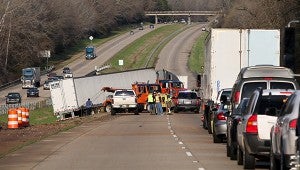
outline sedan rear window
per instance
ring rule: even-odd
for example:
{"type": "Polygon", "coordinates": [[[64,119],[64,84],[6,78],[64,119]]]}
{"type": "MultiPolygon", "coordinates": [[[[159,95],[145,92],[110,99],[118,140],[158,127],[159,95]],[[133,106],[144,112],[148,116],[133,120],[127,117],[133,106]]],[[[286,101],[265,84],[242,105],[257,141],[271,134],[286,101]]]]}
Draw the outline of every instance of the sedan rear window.
{"type": "Polygon", "coordinates": [[[115,94],[115,96],[129,96],[132,95],[130,96],[134,95],[134,92],[133,91],[117,91],[115,94]]]}
{"type": "Polygon", "coordinates": [[[282,105],[283,107],[284,100],[287,99],[287,96],[283,95],[277,95],[275,96],[264,96],[262,97],[258,107],[256,108],[258,109],[257,112],[259,115],[267,115],[274,116],[276,115],[279,110],[280,112],[282,105]]]}

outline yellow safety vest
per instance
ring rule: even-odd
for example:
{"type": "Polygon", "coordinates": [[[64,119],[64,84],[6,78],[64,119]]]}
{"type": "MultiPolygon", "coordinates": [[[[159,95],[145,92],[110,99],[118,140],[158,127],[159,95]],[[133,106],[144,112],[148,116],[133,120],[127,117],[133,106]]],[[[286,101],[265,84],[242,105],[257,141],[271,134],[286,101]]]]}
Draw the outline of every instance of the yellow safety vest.
{"type": "Polygon", "coordinates": [[[153,102],[153,97],[152,93],[149,93],[148,96],[148,101],[149,103],[153,103],[154,101],[153,102]]]}

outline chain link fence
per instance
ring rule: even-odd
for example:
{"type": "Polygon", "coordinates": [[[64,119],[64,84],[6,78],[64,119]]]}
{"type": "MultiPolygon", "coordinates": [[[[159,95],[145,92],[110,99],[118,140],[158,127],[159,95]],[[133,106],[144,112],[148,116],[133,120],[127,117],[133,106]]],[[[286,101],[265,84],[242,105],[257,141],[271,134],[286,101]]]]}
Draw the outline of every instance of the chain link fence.
{"type": "Polygon", "coordinates": [[[50,97],[44,100],[35,102],[26,102],[21,104],[23,105],[19,104],[12,104],[0,105],[0,115],[5,114],[7,114],[9,109],[12,108],[17,108],[21,106],[24,107],[28,108],[29,110],[33,110],[41,108],[50,106],[52,105],[52,101],[50,97]]]}

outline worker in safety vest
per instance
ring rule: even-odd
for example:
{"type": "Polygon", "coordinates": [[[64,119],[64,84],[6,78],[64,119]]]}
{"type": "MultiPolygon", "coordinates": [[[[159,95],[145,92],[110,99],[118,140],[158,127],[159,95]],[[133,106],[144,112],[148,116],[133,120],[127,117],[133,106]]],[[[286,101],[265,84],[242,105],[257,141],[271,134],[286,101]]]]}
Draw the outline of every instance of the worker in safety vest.
{"type": "Polygon", "coordinates": [[[166,104],[166,110],[167,114],[171,114],[172,98],[171,100],[171,98],[169,94],[167,95],[166,104]]]}
{"type": "Polygon", "coordinates": [[[151,114],[155,114],[156,113],[155,104],[156,100],[155,99],[155,95],[154,97],[155,93],[154,91],[153,93],[149,93],[148,96],[147,100],[149,108],[150,115],[151,114]]]}
{"type": "Polygon", "coordinates": [[[160,93],[159,93],[155,96],[156,100],[156,107],[157,115],[163,115],[162,102],[162,97],[160,93]]]}

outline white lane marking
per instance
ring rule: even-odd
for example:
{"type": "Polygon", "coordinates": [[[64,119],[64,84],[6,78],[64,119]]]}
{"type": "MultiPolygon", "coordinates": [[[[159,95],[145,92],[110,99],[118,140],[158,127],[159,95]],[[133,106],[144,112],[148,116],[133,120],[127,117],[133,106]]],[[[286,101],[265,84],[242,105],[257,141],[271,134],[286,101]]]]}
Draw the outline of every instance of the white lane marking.
{"type": "Polygon", "coordinates": [[[203,168],[198,168],[198,170],[206,170],[203,168]]]}
{"type": "Polygon", "coordinates": [[[177,136],[175,135],[172,136],[175,138],[177,138],[177,136]]]}
{"type": "Polygon", "coordinates": [[[183,145],[182,149],[186,149],[183,145]]]}
{"type": "Polygon", "coordinates": [[[56,140],[52,140],[46,139],[41,141],[48,142],[52,142],[56,140]]]}
{"type": "Polygon", "coordinates": [[[178,143],[181,145],[184,143],[180,141],[178,143]]]}
{"type": "Polygon", "coordinates": [[[187,156],[191,157],[192,155],[192,153],[190,152],[186,152],[187,156]]]}
{"type": "Polygon", "coordinates": [[[194,160],[193,163],[198,163],[198,161],[196,160],[194,160]]]}

